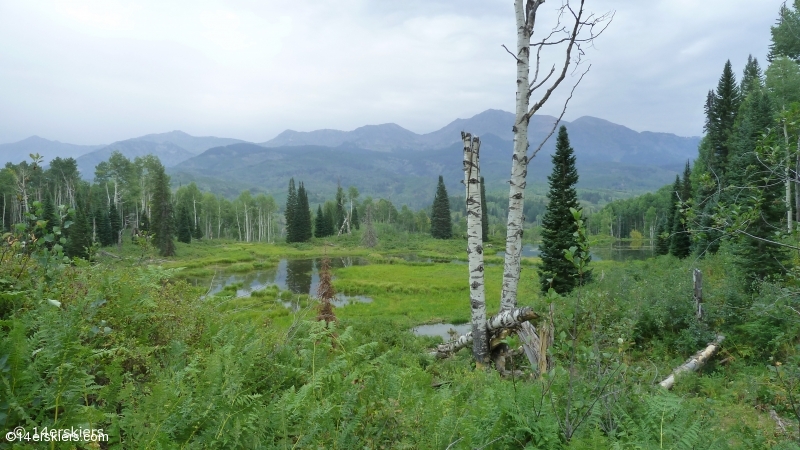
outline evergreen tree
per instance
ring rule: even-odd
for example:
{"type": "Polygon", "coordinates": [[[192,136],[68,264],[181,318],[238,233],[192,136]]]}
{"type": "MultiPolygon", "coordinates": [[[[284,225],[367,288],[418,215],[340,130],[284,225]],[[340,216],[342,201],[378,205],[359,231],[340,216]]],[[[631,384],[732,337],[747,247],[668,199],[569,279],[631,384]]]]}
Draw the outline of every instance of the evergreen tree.
{"type": "Polygon", "coordinates": [[[314,237],[320,238],[328,236],[328,227],[325,222],[325,215],[320,204],[319,204],[317,213],[315,218],[314,233],[314,237]]]}
{"type": "Polygon", "coordinates": [[[486,198],[484,181],[484,177],[481,177],[480,180],[481,191],[480,192],[481,197],[482,217],[482,241],[486,243],[489,239],[489,224],[487,211],[488,209],[486,202],[486,198]]]}
{"type": "Polygon", "coordinates": [[[101,210],[97,209],[94,216],[95,218],[95,223],[97,230],[97,238],[101,246],[105,247],[110,246],[114,243],[110,219],[108,214],[101,210]]]}
{"type": "Polygon", "coordinates": [[[577,225],[569,208],[580,208],[575,187],[579,177],[575,165],[576,159],[570,143],[566,127],[561,125],[556,142],[556,150],[552,157],[553,171],[548,177],[549,187],[547,208],[542,221],[542,242],[539,248],[542,262],[538,271],[542,292],[547,292],[550,287],[561,294],[570,292],[578,283],[578,269],[565,258],[565,250],[578,245],[576,235],[577,225]]]}
{"type": "Polygon", "coordinates": [[[786,252],[782,247],[768,243],[776,238],[776,232],[782,231],[786,225],[781,222],[785,218],[784,187],[780,174],[766,169],[763,161],[757,156],[757,150],[764,132],[775,125],[775,107],[768,94],[762,89],[751,94],[742,106],[741,116],[735,130],[735,156],[731,162],[731,184],[729,198],[735,199],[737,206],[746,211],[750,211],[753,219],[742,225],[749,236],[742,234],[738,237],[734,253],[737,257],[737,262],[750,281],[762,280],[770,275],[779,275],[785,273],[786,252]]]}
{"type": "Polygon", "coordinates": [[[88,249],[92,246],[91,237],[91,227],[88,219],[88,215],[85,211],[86,206],[85,202],[81,197],[75,200],[77,204],[72,217],[73,222],[68,231],[67,242],[65,248],[65,253],[68,257],[73,258],[77,257],[87,259],[89,256],[88,249]]]}
{"type": "Polygon", "coordinates": [[[295,221],[295,211],[297,208],[297,202],[298,202],[294,179],[292,177],[289,182],[287,200],[285,210],[286,236],[286,242],[289,243],[298,242],[297,235],[297,229],[295,221]]]}
{"type": "Polygon", "coordinates": [[[691,241],[689,232],[688,219],[686,213],[692,192],[691,179],[691,172],[689,162],[687,161],[683,175],[683,179],[680,185],[679,200],[681,207],[676,206],[669,252],[679,258],[686,258],[691,252],[691,241]]]}
{"type": "Polygon", "coordinates": [[[711,146],[710,159],[707,163],[708,167],[721,178],[725,176],[728,160],[728,155],[730,151],[730,139],[741,102],[741,94],[730,61],[727,61],[710,105],[708,109],[707,130],[711,146]]]}
{"type": "Polygon", "coordinates": [[[178,211],[178,221],[177,241],[188,244],[191,243],[192,235],[191,217],[187,207],[185,204],[180,204],[178,211]]]}
{"type": "Polygon", "coordinates": [[[450,239],[452,236],[452,226],[449,201],[446,189],[443,181],[443,177],[440,174],[437,189],[432,208],[431,223],[431,236],[437,239],[450,239]]]}
{"type": "Polygon", "coordinates": [[[153,185],[152,189],[153,195],[151,203],[152,207],[151,231],[154,235],[154,244],[159,250],[160,256],[175,256],[175,246],[174,242],[175,230],[175,220],[173,212],[173,205],[171,199],[171,193],[169,185],[169,177],[165,172],[164,168],[160,161],[156,160],[150,169],[152,174],[153,185]]]}
{"type": "Polygon", "coordinates": [[[192,238],[196,240],[202,239],[203,235],[202,229],[201,229],[199,221],[197,221],[196,223],[195,221],[194,229],[192,234],[192,238]]]}
{"type": "Polygon", "coordinates": [[[305,242],[312,238],[312,225],[310,207],[308,201],[307,193],[302,182],[300,182],[297,192],[297,202],[294,215],[297,242],[305,242]]]}
{"type": "Polygon", "coordinates": [[[358,209],[356,205],[353,206],[352,217],[352,225],[354,229],[359,230],[360,228],[360,221],[358,213],[358,209]]]}
{"type": "Polygon", "coordinates": [[[757,59],[749,55],[744,71],[741,83],[741,98],[746,99],[749,94],[762,88],[764,83],[763,74],[757,59]]]}
{"type": "Polygon", "coordinates": [[[53,201],[50,195],[45,195],[43,206],[43,215],[42,219],[47,221],[45,232],[49,234],[53,233],[53,226],[60,226],[60,221],[56,213],[56,209],[54,205],[53,201]]]}
{"type": "Polygon", "coordinates": [[[109,219],[111,235],[111,245],[118,243],[119,237],[119,233],[121,229],[121,221],[116,205],[112,203],[108,214],[109,219]]]}
{"type": "Polygon", "coordinates": [[[334,221],[334,229],[332,234],[337,234],[341,228],[344,222],[346,216],[344,203],[345,201],[345,194],[343,188],[339,185],[338,185],[335,199],[336,205],[334,221]]]}
{"type": "Polygon", "coordinates": [[[667,220],[661,220],[658,228],[658,232],[655,249],[655,255],[666,255],[669,253],[670,247],[669,231],[667,229],[667,220]]]}

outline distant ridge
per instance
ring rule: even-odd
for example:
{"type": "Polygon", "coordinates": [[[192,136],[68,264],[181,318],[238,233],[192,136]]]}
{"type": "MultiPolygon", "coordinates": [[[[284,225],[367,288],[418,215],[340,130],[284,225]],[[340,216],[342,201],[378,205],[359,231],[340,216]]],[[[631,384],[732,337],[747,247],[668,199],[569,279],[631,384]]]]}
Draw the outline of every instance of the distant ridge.
{"type": "Polygon", "coordinates": [[[23,140],[13,143],[0,144],[0,163],[12,162],[16,164],[25,161],[30,161],[29,154],[38,153],[43,157],[45,163],[49,163],[53,159],[57,157],[66,158],[76,158],[80,156],[91,152],[103,147],[105,145],[78,145],[49,140],[36,136],[32,136],[23,140]]]}

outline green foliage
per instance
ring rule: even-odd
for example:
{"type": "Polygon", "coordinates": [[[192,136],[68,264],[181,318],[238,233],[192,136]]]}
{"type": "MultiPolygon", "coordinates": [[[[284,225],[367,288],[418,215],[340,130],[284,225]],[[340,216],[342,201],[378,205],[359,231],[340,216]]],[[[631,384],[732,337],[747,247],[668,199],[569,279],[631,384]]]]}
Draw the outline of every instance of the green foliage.
{"type": "Polygon", "coordinates": [[[294,213],[294,222],[296,242],[304,242],[309,240],[312,236],[312,227],[310,207],[308,201],[308,196],[303,183],[301,181],[297,193],[297,204],[294,213]]]}
{"type": "Polygon", "coordinates": [[[687,161],[683,175],[683,179],[680,184],[679,197],[679,202],[675,208],[675,215],[673,219],[673,223],[672,236],[670,242],[670,254],[680,258],[687,258],[691,252],[690,223],[689,214],[691,210],[692,190],[691,181],[690,177],[691,173],[689,162],[687,161]]]}
{"type": "Polygon", "coordinates": [[[450,239],[452,236],[452,225],[450,211],[450,205],[445,186],[443,181],[443,177],[440,175],[432,208],[431,221],[431,234],[434,238],[441,239],[450,239]]]}
{"type": "Polygon", "coordinates": [[[169,185],[169,178],[166,174],[163,165],[156,159],[151,168],[153,180],[153,193],[151,213],[151,231],[154,235],[154,245],[159,249],[159,253],[163,256],[175,256],[175,251],[174,237],[175,235],[175,220],[173,212],[173,207],[169,185]]]}
{"type": "Polygon", "coordinates": [[[566,127],[562,126],[559,130],[556,146],[556,151],[552,157],[553,171],[549,177],[550,189],[548,194],[549,202],[542,223],[542,241],[540,245],[542,264],[538,270],[542,293],[552,288],[558,293],[569,293],[578,283],[578,271],[571,261],[566,260],[564,256],[569,249],[578,246],[578,227],[571,211],[579,208],[575,186],[578,180],[574,152],[570,145],[566,127]]]}
{"type": "Polygon", "coordinates": [[[177,238],[178,242],[186,243],[187,244],[191,243],[192,237],[192,220],[188,209],[185,204],[181,204],[178,208],[177,229],[178,227],[177,238]]]}
{"type": "Polygon", "coordinates": [[[286,231],[286,242],[289,243],[298,242],[298,234],[295,217],[295,212],[297,209],[297,202],[298,202],[294,179],[292,177],[289,181],[288,191],[284,215],[285,215],[286,231]]]}
{"type": "Polygon", "coordinates": [[[90,256],[90,250],[92,246],[91,233],[91,228],[88,216],[85,212],[83,202],[79,200],[78,207],[73,210],[71,219],[73,224],[69,229],[67,237],[67,241],[65,247],[65,254],[71,258],[79,258],[88,259],[90,256]]]}
{"type": "Polygon", "coordinates": [[[771,62],[782,56],[790,58],[796,62],[800,62],[800,37],[798,37],[797,31],[800,26],[800,2],[796,0],[788,7],[785,2],[781,6],[778,19],[776,25],[771,27],[771,41],[768,59],[771,62]]]}

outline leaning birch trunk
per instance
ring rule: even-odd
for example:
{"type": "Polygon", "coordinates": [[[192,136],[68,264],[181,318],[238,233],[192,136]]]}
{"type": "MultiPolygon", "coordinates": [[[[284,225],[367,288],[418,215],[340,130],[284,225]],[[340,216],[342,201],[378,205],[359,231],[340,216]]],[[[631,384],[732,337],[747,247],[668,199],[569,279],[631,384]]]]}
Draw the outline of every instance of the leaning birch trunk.
{"type": "Polygon", "coordinates": [[[464,181],[466,191],[467,229],[468,244],[467,248],[473,345],[473,354],[478,368],[486,365],[488,361],[488,339],[486,325],[486,313],[482,233],[482,215],[480,189],[480,170],[479,161],[480,139],[462,131],[461,135],[463,143],[463,167],[465,176],[464,181]]]}
{"type": "MultiPolygon", "coordinates": [[[[536,320],[539,316],[531,308],[527,307],[515,308],[500,313],[486,321],[486,328],[487,332],[491,332],[502,329],[518,327],[530,320],[536,320]]],[[[431,352],[431,354],[441,358],[446,357],[455,352],[469,345],[473,342],[472,331],[452,341],[438,345],[436,349],[431,352]]]]}
{"type": "Polygon", "coordinates": [[[677,376],[685,372],[696,371],[706,363],[718,350],[724,339],[724,335],[717,335],[714,341],[708,344],[706,348],[700,351],[693,356],[682,365],[675,369],[669,377],[658,384],[665,389],[671,389],[675,382],[677,376]]]}

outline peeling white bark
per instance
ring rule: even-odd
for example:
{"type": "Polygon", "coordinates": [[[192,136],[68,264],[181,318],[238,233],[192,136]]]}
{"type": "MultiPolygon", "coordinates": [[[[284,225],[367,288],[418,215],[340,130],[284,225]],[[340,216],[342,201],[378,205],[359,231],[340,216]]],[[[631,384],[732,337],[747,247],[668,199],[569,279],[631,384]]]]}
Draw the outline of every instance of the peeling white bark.
{"type": "MultiPolygon", "coordinates": [[[[486,323],[487,332],[491,332],[500,329],[517,327],[531,320],[537,319],[539,316],[528,306],[523,308],[515,308],[511,310],[504,311],[489,319],[486,323]]],[[[455,352],[469,345],[473,342],[472,331],[452,341],[438,346],[431,354],[441,358],[446,357],[455,352]]]]}
{"type": "Polygon", "coordinates": [[[467,247],[473,345],[473,354],[477,364],[484,365],[488,363],[489,350],[486,323],[486,312],[482,228],[482,223],[480,185],[480,170],[479,159],[480,141],[478,137],[474,137],[470,134],[462,132],[463,150],[463,168],[465,176],[464,181],[466,191],[467,227],[468,246],[467,247]]]}
{"type": "Polygon", "coordinates": [[[696,371],[706,363],[718,350],[724,339],[724,335],[718,335],[713,342],[709,343],[707,347],[697,353],[689,359],[682,365],[675,369],[669,377],[658,384],[665,389],[671,389],[675,382],[677,376],[685,372],[696,371]]]}

